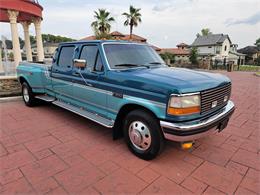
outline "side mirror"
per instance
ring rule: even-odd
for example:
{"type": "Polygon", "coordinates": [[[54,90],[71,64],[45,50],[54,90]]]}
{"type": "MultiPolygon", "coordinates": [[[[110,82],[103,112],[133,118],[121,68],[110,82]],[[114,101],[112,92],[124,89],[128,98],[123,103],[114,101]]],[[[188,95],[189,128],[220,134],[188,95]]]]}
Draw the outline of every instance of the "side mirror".
{"type": "Polygon", "coordinates": [[[54,64],[56,62],[58,53],[58,48],[56,48],[52,57],[52,63],[54,64]]]}
{"type": "Polygon", "coordinates": [[[85,59],[74,59],[73,64],[74,62],[74,66],[78,68],[83,69],[85,68],[87,64],[85,59]]]}

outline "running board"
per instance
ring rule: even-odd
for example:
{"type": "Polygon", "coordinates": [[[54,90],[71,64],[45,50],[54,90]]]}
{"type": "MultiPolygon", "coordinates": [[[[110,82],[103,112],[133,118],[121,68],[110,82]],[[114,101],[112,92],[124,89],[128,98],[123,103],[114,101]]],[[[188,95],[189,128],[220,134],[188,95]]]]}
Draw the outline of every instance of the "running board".
{"type": "Polygon", "coordinates": [[[95,122],[99,124],[108,128],[113,128],[114,124],[114,121],[112,120],[107,119],[103,117],[88,111],[84,110],[72,105],[59,100],[57,100],[53,102],[52,103],[58,106],[68,110],[79,115],[95,122]]]}
{"type": "Polygon", "coordinates": [[[57,99],[46,94],[42,94],[44,95],[39,95],[35,96],[35,98],[48,102],[52,102],[56,100],[57,99]]]}

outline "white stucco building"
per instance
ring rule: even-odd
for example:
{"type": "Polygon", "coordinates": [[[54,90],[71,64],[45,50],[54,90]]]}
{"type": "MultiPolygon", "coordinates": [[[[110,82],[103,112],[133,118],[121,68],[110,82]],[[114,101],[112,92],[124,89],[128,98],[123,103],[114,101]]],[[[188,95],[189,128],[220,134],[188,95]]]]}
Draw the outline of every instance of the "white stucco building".
{"type": "Polygon", "coordinates": [[[223,63],[221,64],[226,64],[226,62],[231,62],[236,65],[239,65],[244,64],[245,55],[237,52],[237,45],[232,43],[228,35],[220,34],[210,34],[206,36],[200,36],[195,39],[191,46],[197,48],[200,58],[206,58],[210,57],[213,61],[223,63]]]}

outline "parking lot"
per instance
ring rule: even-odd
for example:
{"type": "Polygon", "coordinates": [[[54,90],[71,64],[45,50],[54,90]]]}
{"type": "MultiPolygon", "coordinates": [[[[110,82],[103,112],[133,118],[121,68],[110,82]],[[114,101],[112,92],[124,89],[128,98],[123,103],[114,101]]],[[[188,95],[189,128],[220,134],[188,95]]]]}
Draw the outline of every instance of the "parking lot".
{"type": "Polygon", "coordinates": [[[149,194],[153,193],[180,194],[260,194],[260,188],[260,105],[260,78],[250,73],[242,72],[220,73],[228,75],[232,79],[233,85],[231,99],[236,103],[236,110],[227,128],[221,133],[197,141],[194,147],[189,151],[183,151],[178,143],[168,142],[162,154],[152,161],[146,161],[139,159],[129,152],[123,139],[112,141],[112,131],[63,109],[47,104],[32,108],[25,107],[23,101],[0,102],[0,193],[5,194],[21,193],[26,194],[77,194],[140,193],[149,194]]]}

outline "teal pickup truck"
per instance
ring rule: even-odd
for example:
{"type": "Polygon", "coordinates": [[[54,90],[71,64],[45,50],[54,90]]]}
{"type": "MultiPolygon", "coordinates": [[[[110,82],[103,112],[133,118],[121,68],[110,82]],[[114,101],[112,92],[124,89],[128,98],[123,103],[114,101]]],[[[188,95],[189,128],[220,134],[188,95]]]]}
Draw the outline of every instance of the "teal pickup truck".
{"type": "Polygon", "coordinates": [[[123,135],[130,150],[139,157],[147,160],[155,158],[163,147],[165,139],[180,142],[184,148],[190,148],[195,140],[211,133],[222,131],[226,126],[235,108],[233,103],[230,99],[231,91],[231,80],[223,75],[178,68],[169,68],[150,45],[120,41],[85,41],[65,43],[60,44],[53,58],[53,62],[51,66],[35,63],[21,62],[17,69],[18,78],[22,86],[23,100],[27,106],[33,106],[38,99],[50,102],[98,123],[108,128],[112,128],[114,139],[123,135]]]}

